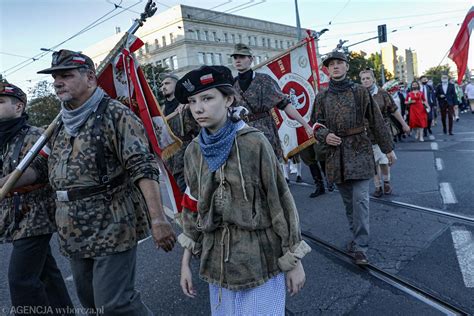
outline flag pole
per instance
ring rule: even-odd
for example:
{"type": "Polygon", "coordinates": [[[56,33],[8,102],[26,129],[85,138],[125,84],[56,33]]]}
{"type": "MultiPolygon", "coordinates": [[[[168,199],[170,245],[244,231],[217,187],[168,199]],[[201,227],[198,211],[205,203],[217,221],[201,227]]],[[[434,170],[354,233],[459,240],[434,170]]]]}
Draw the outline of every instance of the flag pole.
{"type": "MultiPolygon", "coordinates": [[[[23,173],[28,167],[44,146],[49,140],[53,134],[56,128],[60,124],[61,118],[61,111],[31,148],[12,173],[9,175],[7,180],[0,190],[0,201],[2,201],[5,197],[13,188],[23,173]]],[[[153,0],[148,0],[144,10],[140,15],[140,18],[136,19],[130,28],[119,41],[97,68],[97,78],[104,71],[106,67],[120,52],[124,46],[130,34],[134,34],[144,23],[146,19],[153,16],[157,10],[156,5],[153,0]]]]}

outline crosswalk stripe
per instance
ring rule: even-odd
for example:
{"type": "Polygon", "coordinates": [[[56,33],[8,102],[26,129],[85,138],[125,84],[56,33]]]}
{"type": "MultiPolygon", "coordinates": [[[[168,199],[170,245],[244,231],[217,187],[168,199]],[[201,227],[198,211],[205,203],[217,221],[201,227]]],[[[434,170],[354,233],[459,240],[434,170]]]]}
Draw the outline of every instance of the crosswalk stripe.
{"type": "Polygon", "coordinates": [[[451,226],[451,231],[454,247],[456,251],[458,261],[463,278],[464,283],[466,287],[470,288],[474,288],[474,241],[472,233],[463,226],[451,226]]]}

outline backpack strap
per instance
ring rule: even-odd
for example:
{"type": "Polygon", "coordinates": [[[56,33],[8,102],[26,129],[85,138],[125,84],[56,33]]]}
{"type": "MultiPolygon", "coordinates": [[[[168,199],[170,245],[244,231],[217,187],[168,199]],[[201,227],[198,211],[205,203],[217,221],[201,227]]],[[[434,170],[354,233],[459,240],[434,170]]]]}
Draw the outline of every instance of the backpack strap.
{"type": "Polygon", "coordinates": [[[106,184],[110,181],[110,177],[108,176],[106,163],[105,161],[104,142],[102,138],[102,134],[101,130],[103,126],[103,120],[105,111],[110,101],[110,97],[105,96],[101,101],[95,113],[92,114],[96,116],[95,117],[92,129],[92,141],[95,146],[97,154],[96,155],[96,163],[99,176],[99,181],[101,185],[106,184]]]}

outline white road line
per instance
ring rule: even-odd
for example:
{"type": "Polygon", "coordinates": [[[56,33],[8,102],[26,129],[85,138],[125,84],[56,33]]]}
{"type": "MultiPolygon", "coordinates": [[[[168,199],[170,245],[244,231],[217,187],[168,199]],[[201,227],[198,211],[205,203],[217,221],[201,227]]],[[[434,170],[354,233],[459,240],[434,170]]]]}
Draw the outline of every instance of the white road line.
{"type": "Polygon", "coordinates": [[[443,160],[440,158],[436,158],[435,163],[436,161],[436,169],[439,171],[443,170],[443,160]]]}
{"type": "Polygon", "coordinates": [[[451,226],[451,231],[454,247],[456,251],[458,261],[463,278],[465,286],[469,288],[474,288],[474,240],[471,232],[462,226],[451,226]]]}
{"type": "Polygon", "coordinates": [[[451,184],[447,182],[444,182],[439,184],[440,188],[440,192],[442,196],[443,202],[445,204],[456,204],[457,202],[457,200],[453,190],[451,184]]]}
{"type": "Polygon", "coordinates": [[[73,277],[74,276],[70,275],[68,277],[67,276],[65,280],[71,282],[73,281],[73,277]]]}
{"type": "Polygon", "coordinates": [[[433,142],[429,145],[431,145],[431,149],[434,150],[438,150],[439,147],[438,144],[439,143],[433,142]]]}
{"type": "Polygon", "coordinates": [[[429,135],[428,138],[430,140],[435,140],[436,139],[434,135],[429,135]]]}

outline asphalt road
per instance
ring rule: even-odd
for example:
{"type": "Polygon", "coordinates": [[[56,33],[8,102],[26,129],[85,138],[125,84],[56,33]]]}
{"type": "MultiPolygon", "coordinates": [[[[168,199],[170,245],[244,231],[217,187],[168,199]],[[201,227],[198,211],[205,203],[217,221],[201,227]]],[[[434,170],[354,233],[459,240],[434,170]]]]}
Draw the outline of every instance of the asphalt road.
{"type": "MultiPolygon", "coordinates": [[[[456,220],[401,207],[371,202],[371,244],[369,255],[371,263],[412,283],[436,296],[474,315],[474,225],[456,220]]],[[[474,217],[472,202],[474,175],[473,157],[474,151],[474,115],[467,113],[461,115],[461,120],[455,123],[454,136],[443,135],[440,126],[435,127],[433,138],[422,143],[409,138],[396,145],[398,160],[392,171],[393,195],[383,198],[474,217]]],[[[365,271],[312,244],[313,250],[303,261],[307,277],[306,287],[299,295],[287,298],[287,315],[436,315],[441,313],[426,304],[375,278],[365,271]]],[[[197,262],[193,261],[198,298],[191,300],[182,294],[179,285],[179,273],[182,250],[177,246],[170,254],[154,249],[153,242],[149,239],[138,245],[138,255],[136,284],[146,304],[158,315],[210,315],[207,284],[197,278],[197,262]]],[[[341,248],[351,239],[340,196],[337,191],[312,199],[308,198],[313,186],[292,182],[290,186],[299,210],[302,229],[341,248]]],[[[10,306],[8,287],[6,278],[11,245],[1,245],[0,250],[0,315],[6,315],[10,306]]],[[[67,260],[58,253],[55,238],[51,243],[74,303],[80,308],[67,260]]],[[[303,168],[303,178],[307,184],[311,183],[308,168],[303,168]]]]}

